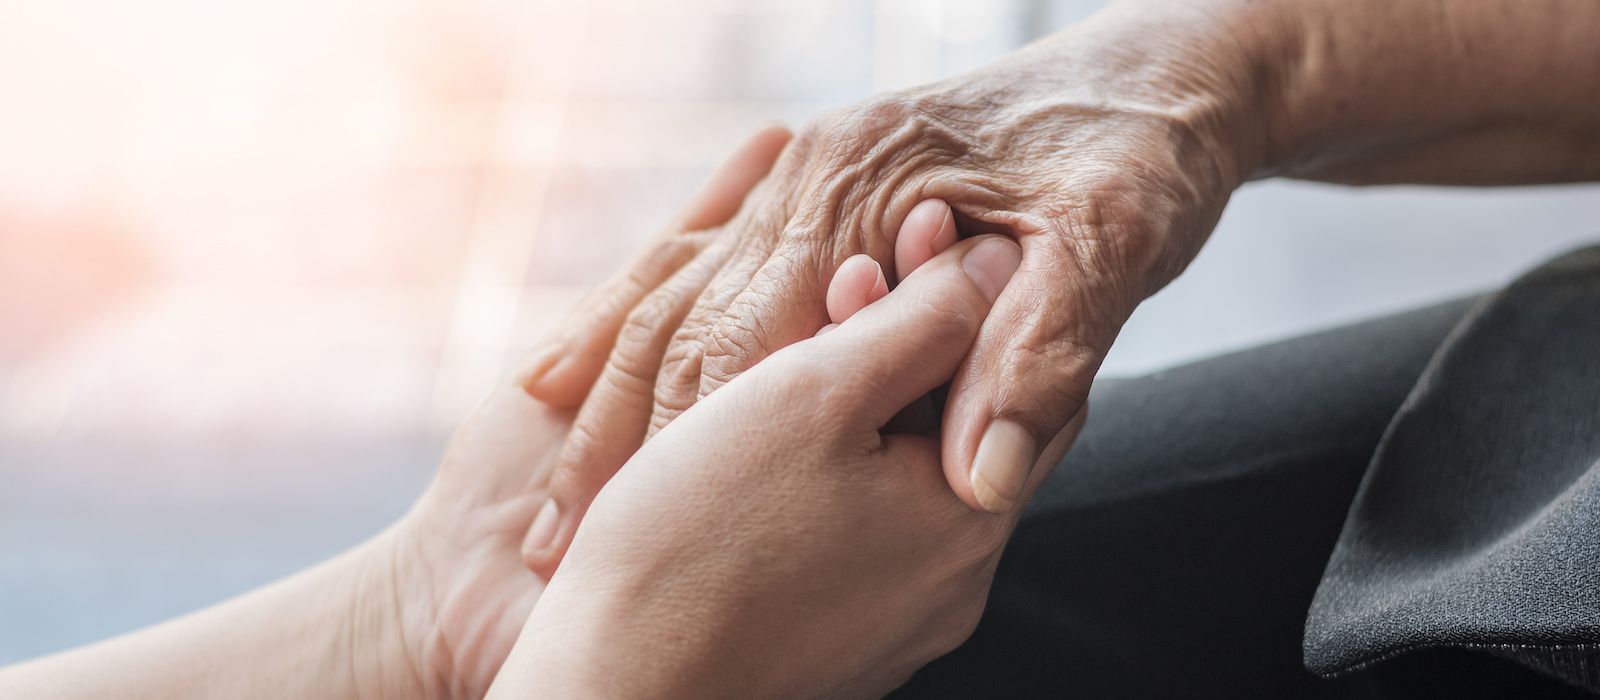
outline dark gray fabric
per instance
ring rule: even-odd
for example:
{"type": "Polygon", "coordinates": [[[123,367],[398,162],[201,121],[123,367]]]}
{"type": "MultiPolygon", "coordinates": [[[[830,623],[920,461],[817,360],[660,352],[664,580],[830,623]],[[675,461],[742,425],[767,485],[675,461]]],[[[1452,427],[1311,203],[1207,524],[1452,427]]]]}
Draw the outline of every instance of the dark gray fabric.
{"type": "Polygon", "coordinates": [[[1600,248],[1591,248],[1551,262],[1476,306],[1441,348],[1390,425],[1359,492],[1307,619],[1305,654],[1308,667],[1320,673],[1340,673],[1419,647],[1477,647],[1557,673],[1591,689],[1600,689],[1600,505],[1600,248]]]}
{"type": "Polygon", "coordinates": [[[1600,254],[1585,252],[1554,262],[1498,295],[1432,307],[1095,388],[1090,419],[1077,445],[1035,499],[1002,559],[984,618],[969,643],[917,673],[897,697],[1231,697],[1390,698],[1585,697],[1553,674],[1583,682],[1596,665],[1583,642],[1600,642],[1595,581],[1600,495],[1591,475],[1599,450],[1600,254]]]}

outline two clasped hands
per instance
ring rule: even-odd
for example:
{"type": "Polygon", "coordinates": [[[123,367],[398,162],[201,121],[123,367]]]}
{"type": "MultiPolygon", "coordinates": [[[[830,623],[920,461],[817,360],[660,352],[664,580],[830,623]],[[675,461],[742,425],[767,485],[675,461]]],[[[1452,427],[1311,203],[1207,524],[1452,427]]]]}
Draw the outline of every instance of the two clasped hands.
{"type": "MultiPolygon", "coordinates": [[[[978,621],[998,557],[1027,497],[1066,449],[1077,421],[1038,455],[1026,436],[1000,431],[985,438],[967,459],[975,469],[955,468],[938,436],[939,414],[929,395],[956,376],[1021,261],[1021,249],[1009,237],[990,235],[958,241],[951,211],[943,201],[928,200],[914,208],[897,236],[893,291],[882,266],[865,254],[849,258],[836,270],[825,295],[827,324],[813,324],[810,337],[780,348],[679,415],[632,454],[581,509],[581,527],[560,526],[556,514],[575,506],[546,499],[534,515],[523,552],[537,569],[551,550],[565,553],[492,691],[541,690],[561,696],[872,696],[892,690],[922,665],[962,643],[978,621]]],[[[611,365],[599,375],[616,390],[637,378],[611,365]]]]}
{"type": "Polygon", "coordinates": [[[870,696],[890,690],[922,664],[961,642],[977,621],[1001,549],[1027,501],[1077,434],[1095,371],[1135,306],[1176,277],[1201,248],[1234,190],[1249,179],[1284,176],[1348,183],[1527,184],[1600,178],[1594,80],[1548,80],[1594,73],[1600,10],[1589,0],[1489,0],[1444,4],[1354,0],[1118,0],[1093,17],[977,70],[827,115],[797,134],[769,127],[743,146],[651,246],[581,307],[525,369],[494,392],[456,434],[434,483],[400,523],[341,557],[230,602],[121,638],[0,671],[0,695],[24,697],[383,697],[448,696],[648,697],[870,696]]]}
{"type": "MultiPolygon", "coordinates": [[[[434,482],[408,515],[386,532],[331,562],[219,606],[129,636],[0,671],[0,689],[60,697],[134,695],[406,697],[655,697],[880,695],[903,683],[916,669],[964,641],[979,619],[999,555],[1027,500],[1068,446],[1081,421],[1074,421],[1040,449],[1022,432],[992,431],[971,449],[940,438],[941,415],[931,395],[957,378],[1023,259],[1019,244],[1004,235],[960,239],[948,204],[930,198],[912,208],[895,238],[891,271],[866,254],[849,257],[830,275],[806,337],[778,349],[652,431],[648,402],[625,408],[631,387],[651,388],[617,358],[634,327],[625,324],[609,362],[591,362],[593,348],[557,346],[556,363],[568,362],[562,387],[547,392],[548,361],[503,383],[457,431],[434,482]],[[587,419],[626,438],[584,431],[587,419]]],[[[764,177],[790,137],[780,126],[759,132],[712,180],[682,217],[691,223],[728,215],[764,177]]],[[[591,299],[573,317],[601,321],[596,335],[612,334],[591,299]]],[[[667,231],[669,247],[686,234],[667,231]]]]}

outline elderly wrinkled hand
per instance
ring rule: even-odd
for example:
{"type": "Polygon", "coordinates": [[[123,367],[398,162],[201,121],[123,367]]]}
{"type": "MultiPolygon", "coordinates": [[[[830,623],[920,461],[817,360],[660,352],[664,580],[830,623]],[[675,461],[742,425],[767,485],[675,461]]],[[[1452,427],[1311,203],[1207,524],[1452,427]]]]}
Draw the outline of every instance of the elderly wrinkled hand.
{"type": "Polygon", "coordinates": [[[1132,308],[1182,270],[1214,224],[1231,192],[1249,172],[1247,122],[1250,76],[1235,72],[1237,46],[1227,41],[1150,41],[1154,28],[1192,37],[1228,35],[1186,26],[1148,27],[1115,12],[979,71],[924,88],[887,95],[828,117],[799,133],[740,211],[691,261],[644,260],[609,295],[605,314],[585,321],[551,356],[569,358],[535,373],[528,390],[547,401],[573,406],[594,386],[552,486],[552,525],[530,535],[524,555],[535,570],[552,572],[589,502],[633,450],[689,407],[773,352],[807,336],[827,318],[824,292],[834,269],[848,257],[865,252],[903,278],[912,262],[896,252],[896,230],[913,223],[918,203],[938,199],[950,207],[945,221],[930,224],[950,236],[1001,232],[1020,242],[1024,262],[956,376],[944,417],[943,461],[951,488],[971,506],[992,511],[1010,507],[1039,452],[1081,409],[1096,369],[1132,308]]]}
{"type": "MultiPolygon", "coordinates": [[[[1000,552],[1022,512],[1016,505],[993,514],[969,509],[945,486],[937,437],[883,428],[895,415],[951,379],[1021,259],[1017,244],[996,235],[961,242],[935,257],[886,297],[877,265],[854,259],[834,277],[830,327],[812,326],[813,337],[779,350],[667,427],[634,455],[597,496],[562,565],[538,604],[495,687],[509,697],[529,687],[563,697],[872,697],[897,687],[918,668],[964,641],[978,621],[1000,552]]],[[[1038,487],[1073,435],[1066,433],[1051,445],[1028,480],[1018,486],[1024,496],[1038,487]]]]}

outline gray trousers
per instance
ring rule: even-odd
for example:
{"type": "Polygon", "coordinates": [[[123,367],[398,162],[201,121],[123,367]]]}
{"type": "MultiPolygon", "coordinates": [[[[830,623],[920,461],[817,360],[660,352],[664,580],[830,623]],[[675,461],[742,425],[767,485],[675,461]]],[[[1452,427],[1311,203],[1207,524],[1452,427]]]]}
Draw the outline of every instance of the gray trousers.
{"type": "Polygon", "coordinates": [[[898,694],[903,697],[1298,697],[1365,698],[1583,697],[1600,687],[1600,247],[1563,255],[1495,293],[1308,336],[1129,380],[1104,382],[1092,394],[1090,419],[1080,439],[1031,506],[1002,559],[983,621],[967,645],[922,670],[898,694]]]}

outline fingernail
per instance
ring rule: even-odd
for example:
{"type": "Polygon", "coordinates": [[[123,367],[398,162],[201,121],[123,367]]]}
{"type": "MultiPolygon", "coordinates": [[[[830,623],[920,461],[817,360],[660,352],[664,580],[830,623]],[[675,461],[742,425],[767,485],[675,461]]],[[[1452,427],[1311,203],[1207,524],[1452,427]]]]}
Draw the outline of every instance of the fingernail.
{"type": "Polygon", "coordinates": [[[969,278],[975,283],[991,302],[997,298],[1021,263],[1021,251],[1018,245],[1008,239],[997,237],[984,240],[967,253],[962,261],[962,268],[969,278]]]}
{"type": "Polygon", "coordinates": [[[548,499],[541,508],[529,529],[527,540],[529,547],[532,551],[538,551],[548,548],[554,540],[559,524],[559,508],[554,499],[548,499]]]}
{"type": "Polygon", "coordinates": [[[868,254],[856,254],[844,261],[835,272],[834,281],[829,284],[825,299],[826,308],[830,318],[838,322],[842,322],[873,301],[873,294],[879,285],[886,285],[881,265],[868,254]],[[856,291],[859,287],[852,280],[863,279],[869,268],[872,281],[867,289],[859,291],[857,298],[843,296],[847,290],[856,291]],[[840,281],[852,281],[841,285],[840,281]]]}
{"type": "Polygon", "coordinates": [[[921,201],[909,212],[902,226],[902,231],[920,229],[925,229],[933,231],[933,235],[928,236],[929,241],[937,236],[943,223],[943,219],[949,215],[949,207],[943,200],[935,199],[927,199],[921,201]]]}
{"type": "Polygon", "coordinates": [[[972,467],[971,482],[976,499],[985,510],[998,513],[1012,508],[1020,497],[1028,475],[1035,460],[1035,442],[1031,434],[1021,425],[1013,421],[995,418],[990,424],[980,442],[972,467]]]}

